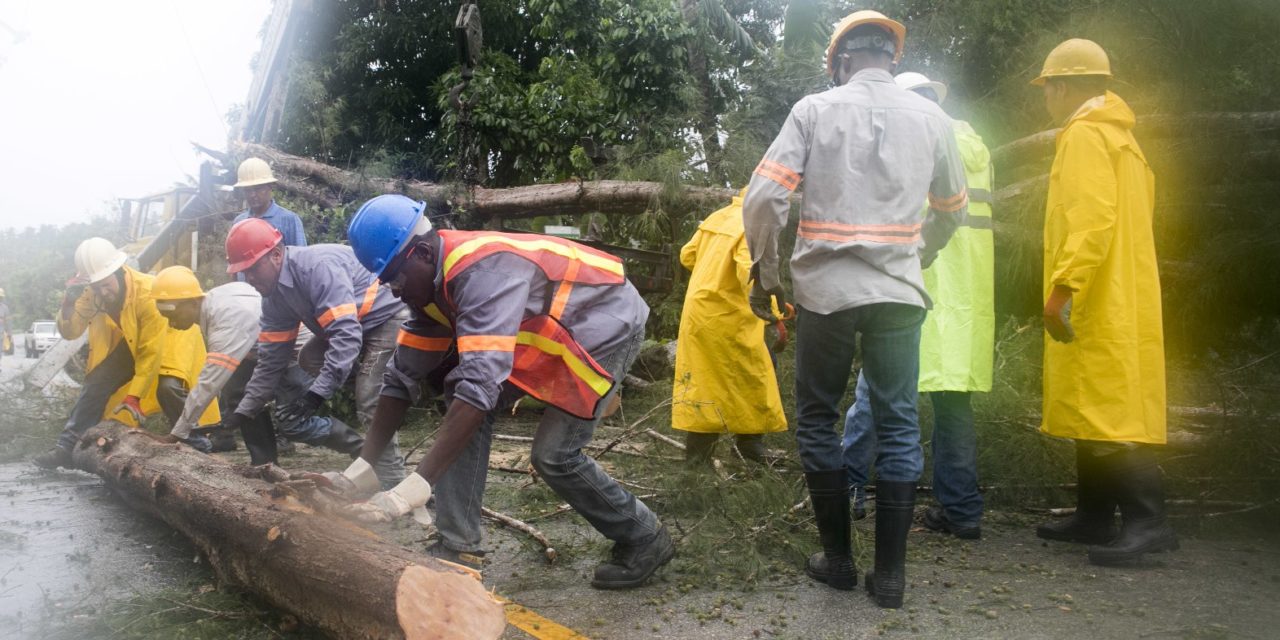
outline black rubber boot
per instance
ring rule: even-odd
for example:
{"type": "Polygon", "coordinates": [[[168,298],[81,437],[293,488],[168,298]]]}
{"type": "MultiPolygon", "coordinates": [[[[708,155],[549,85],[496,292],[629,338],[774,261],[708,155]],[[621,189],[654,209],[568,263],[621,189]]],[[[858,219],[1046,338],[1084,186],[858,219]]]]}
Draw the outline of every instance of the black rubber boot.
{"type": "Polygon", "coordinates": [[[857,572],[851,553],[851,527],[849,498],[844,468],[830,471],[806,472],[805,476],[809,489],[823,551],[812,554],[806,564],[806,573],[813,579],[839,590],[851,590],[856,586],[857,572]]]}
{"type": "Polygon", "coordinates": [[[1086,441],[1076,441],[1077,467],[1077,503],[1076,512],[1067,518],[1039,525],[1035,534],[1042,539],[1087,544],[1105,544],[1114,539],[1117,533],[1114,522],[1114,515],[1117,505],[1114,495],[1115,483],[1110,476],[1105,459],[1094,454],[1091,444],[1086,441]]]}
{"type": "Polygon", "coordinates": [[[364,443],[364,437],[340,420],[330,417],[330,432],[324,443],[325,447],[351,456],[353,459],[359,455],[364,443]]]}
{"type": "Polygon", "coordinates": [[[241,426],[241,435],[251,459],[251,464],[255,466],[270,463],[278,463],[278,456],[276,446],[276,435],[268,417],[264,415],[260,415],[253,419],[245,422],[241,426]]]}
{"type": "Polygon", "coordinates": [[[902,608],[906,582],[905,562],[907,538],[913,519],[916,486],[914,482],[894,482],[879,480],[876,486],[875,541],[875,569],[866,576],[866,589],[881,608],[902,608]]]}
{"type": "Polygon", "coordinates": [[[720,434],[710,433],[686,432],[685,445],[685,461],[688,466],[695,467],[709,465],[716,444],[720,434]]]}
{"type": "Polygon", "coordinates": [[[1176,534],[1166,521],[1164,488],[1161,471],[1150,448],[1141,446],[1113,454],[1104,459],[1112,468],[1121,515],[1122,524],[1119,535],[1107,544],[1089,547],[1089,561],[1094,565],[1111,566],[1131,564],[1141,559],[1144,554],[1178,550],[1179,544],[1176,534]]]}
{"type": "Polygon", "coordinates": [[[735,449],[742,458],[746,460],[758,463],[763,463],[766,461],[767,451],[764,445],[762,434],[740,434],[736,436],[735,449]]]}

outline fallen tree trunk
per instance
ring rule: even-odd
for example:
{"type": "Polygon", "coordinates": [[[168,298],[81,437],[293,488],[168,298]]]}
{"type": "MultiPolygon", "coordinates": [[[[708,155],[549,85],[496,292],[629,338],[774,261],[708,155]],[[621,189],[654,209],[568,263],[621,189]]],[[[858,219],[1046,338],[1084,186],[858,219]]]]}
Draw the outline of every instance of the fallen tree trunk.
{"type": "Polygon", "coordinates": [[[390,639],[498,638],[506,627],[502,608],[472,575],[387,541],[354,523],[320,514],[263,480],[245,478],[242,468],[183,446],[159,443],[146,434],[110,420],[91,428],[75,447],[72,457],[77,468],[99,475],[129,505],[164,521],[190,539],[208,560],[220,580],[254,594],[334,638],[390,639]]]}
{"type": "MultiPolygon", "coordinates": [[[[651,209],[667,187],[657,182],[610,180],[556,183],[497,189],[477,187],[469,193],[459,186],[416,181],[375,178],[283,152],[263,145],[243,143],[232,150],[241,157],[255,156],[268,161],[277,175],[284,174],[280,186],[324,206],[385,193],[399,193],[427,202],[433,211],[446,213],[464,210],[471,214],[487,218],[511,218],[595,213],[620,214],[639,214],[651,209]]],[[[727,202],[737,193],[736,189],[688,186],[680,190],[681,196],[693,201],[703,208],[715,207],[727,202]]]]}

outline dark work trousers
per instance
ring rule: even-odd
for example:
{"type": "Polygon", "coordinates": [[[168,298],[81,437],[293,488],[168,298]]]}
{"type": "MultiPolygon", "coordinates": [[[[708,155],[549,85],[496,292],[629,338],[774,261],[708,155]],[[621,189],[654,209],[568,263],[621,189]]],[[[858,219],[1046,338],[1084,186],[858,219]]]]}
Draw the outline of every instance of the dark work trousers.
{"type": "Polygon", "coordinates": [[[109,399],[118,389],[129,382],[134,376],[134,359],[125,342],[121,341],[101,362],[86,374],[80,393],[72,409],[68,420],[58,438],[57,446],[70,452],[78,440],[88,429],[101,421],[109,399]]]}

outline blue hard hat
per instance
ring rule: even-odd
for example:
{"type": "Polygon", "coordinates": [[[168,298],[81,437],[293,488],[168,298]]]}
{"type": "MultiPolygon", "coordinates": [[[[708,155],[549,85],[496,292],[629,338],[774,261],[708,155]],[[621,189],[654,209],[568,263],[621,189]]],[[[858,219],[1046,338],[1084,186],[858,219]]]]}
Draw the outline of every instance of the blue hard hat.
{"type": "Polygon", "coordinates": [[[376,276],[380,277],[408,242],[416,235],[430,229],[430,220],[423,215],[426,209],[425,202],[416,201],[406,196],[395,194],[387,194],[372,198],[363,204],[352,219],[347,230],[349,242],[359,262],[376,276]]]}

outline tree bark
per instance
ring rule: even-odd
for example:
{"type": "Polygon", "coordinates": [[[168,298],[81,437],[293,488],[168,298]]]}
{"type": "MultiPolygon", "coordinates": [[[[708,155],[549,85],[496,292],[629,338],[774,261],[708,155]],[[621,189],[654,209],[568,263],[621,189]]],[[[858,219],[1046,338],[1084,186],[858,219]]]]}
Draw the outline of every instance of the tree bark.
{"type": "Polygon", "coordinates": [[[274,484],[244,476],[245,469],[180,445],[162,444],[146,434],[110,420],[93,427],[77,444],[72,455],[77,468],[99,475],[130,506],[160,519],[189,538],[206,557],[220,580],[256,595],[334,638],[393,639],[498,638],[506,627],[502,608],[476,579],[465,571],[383,540],[374,533],[348,521],[317,512],[274,484]]]}
{"type": "MultiPolygon", "coordinates": [[[[463,211],[485,218],[513,218],[555,215],[575,215],[597,212],[609,214],[639,214],[651,209],[667,189],[666,185],[656,182],[610,180],[546,184],[497,189],[477,187],[469,194],[463,187],[419,181],[374,178],[260,145],[243,143],[233,150],[240,157],[258,157],[268,161],[281,181],[280,186],[324,207],[334,203],[349,202],[384,193],[399,193],[427,202],[433,211],[445,213],[463,211]]],[[[679,194],[701,208],[716,207],[728,202],[737,191],[729,188],[703,187],[684,187],[679,194]]]]}

